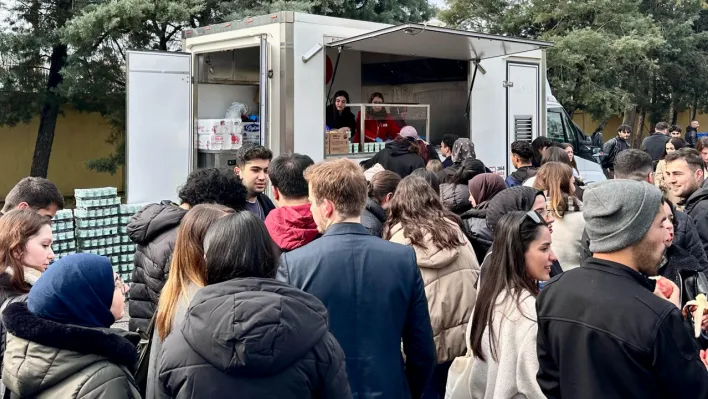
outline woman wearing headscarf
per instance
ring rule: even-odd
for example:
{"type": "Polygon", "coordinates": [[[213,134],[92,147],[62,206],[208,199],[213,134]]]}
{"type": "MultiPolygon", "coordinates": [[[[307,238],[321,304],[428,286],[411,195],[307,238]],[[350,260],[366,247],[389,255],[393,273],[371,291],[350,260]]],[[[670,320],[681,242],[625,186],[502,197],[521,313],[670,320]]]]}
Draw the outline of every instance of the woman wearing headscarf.
{"type": "Polygon", "coordinates": [[[470,202],[468,183],[471,179],[478,175],[485,173],[486,167],[482,161],[470,157],[461,162],[454,176],[448,176],[448,180],[441,182],[440,188],[440,192],[443,205],[449,210],[459,215],[474,207],[470,202]]]}
{"type": "Polygon", "coordinates": [[[451,156],[453,165],[443,169],[442,171],[438,173],[438,177],[441,184],[446,182],[450,182],[454,180],[454,177],[462,162],[468,158],[476,159],[476,155],[474,145],[469,138],[458,138],[453,145],[451,156]]]}
{"type": "Polygon", "coordinates": [[[115,275],[108,258],[90,254],[74,254],[61,259],[53,264],[30,290],[26,303],[11,303],[3,313],[3,321],[7,330],[7,344],[2,373],[3,382],[14,396],[51,399],[68,398],[134,399],[140,396],[131,373],[136,363],[136,345],[139,339],[137,334],[119,330],[111,330],[110,326],[125,315],[125,297],[128,287],[115,275]]]}
{"type": "Polygon", "coordinates": [[[486,223],[487,207],[491,199],[506,188],[506,184],[501,176],[490,173],[483,173],[472,178],[468,183],[469,195],[469,201],[474,207],[460,216],[463,222],[467,236],[472,244],[479,262],[481,263],[492,243],[491,238],[486,236],[475,236],[472,232],[479,231],[486,228],[486,223]]]}
{"type": "Polygon", "coordinates": [[[345,106],[351,101],[349,95],[346,91],[340,90],[335,93],[333,103],[326,107],[326,124],[329,129],[334,129],[349,128],[351,133],[356,132],[356,120],[354,115],[351,111],[349,107],[345,106]]]}

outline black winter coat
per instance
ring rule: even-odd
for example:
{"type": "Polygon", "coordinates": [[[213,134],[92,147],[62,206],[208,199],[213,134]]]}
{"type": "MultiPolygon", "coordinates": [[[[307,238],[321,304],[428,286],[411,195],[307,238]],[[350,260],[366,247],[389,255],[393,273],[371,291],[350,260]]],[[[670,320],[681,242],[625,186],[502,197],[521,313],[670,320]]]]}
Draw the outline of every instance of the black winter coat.
{"type": "Polygon", "coordinates": [[[181,328],[168,336],[163,345],[159,368],[160,396],[178,399],[219,398],[305,399],[310,398],[352,398],[346,374],[342,349],[328,330],[328,315],[324,305],[315,297],[289,285],[271,279],[243,278],[207,286],[199,291],[192,301],[181,328]]]}
{"type": "Polygon", "coordinates": [[[657,398],[708,398],[708,372],[699,357],[699,349],[691,334],[691,328],[683,318],[679,309],[668,301],[653,294],[654,284],[643,275],[621,264],[590,258],[583,266],[566,272],[550,280],[537,298],[538,335],[537,342],[539,369],[537,380],[541,389],[548,398],[594,399],[657,398]]]}
{"type": "Polygon", "coordinates": [[[491,230],[488,227],[486,223],[486,209],[475,209],[473,208],[461,215],[465,233],[472,245],[479,263],[481,265],[487,253],[491,247],[493,238],[491,230]]]}
{"type": "Polygon", "coordinates": [[[440,194],[443,205],[452,212],[459,215],[471,209],[472,205],[469,200],[470,193],[467,184],[447,183],[440,184],[440,194]]]}
{"type": "Polygon", "coordinates": [[[653,161],[657,161],[661,159],[665,151],[665,145],[670,139],[670,137],[660,133],[654,133],[644,139],[641,145],[641,150],[644,151],[650,155],[653,161]]]}
{"type": "Polygon", "coordinates": [[[386,170],[393,171],[403,178],[411,174],[414,170],[425,167],[425,163],[422,157],[416,153],[409,152],[410,143],[392,141],[387,143],[384,149],[380,151],[367,161],[362,164],[365,169],[369,169],[378,163],[386,170]]]}
{"type": "Polygon", "coordinates": [[[705,253],[708,254],[708,180],[705,180],[702,186],[685,201],[685,211],[693,220],[705,253]]]}
{"type": "Polygon", "coordinates": [[[695,148],[697,144],[697,130],[690,126],[686,127],[685,140],[689,147],[695,148]]]}
{"type": "Polygon", "coordinates": [[[129,331],[135,331],[139,328],[143,331],[147,331],[149,323],[156,310],[160,292],[167,280],[170,262],[176,240],[177,228],[187,211],[172,204],[168,200],[161,203],[148,205],[133,216],[127,228],[129,237],[137,246],[134,262],[135,268],[133,272],[129,303],[129,331]]]}
{"type": "Polygon", "coordinates": [[[682,307],[689,301],[694,299],[699,294],[708,294],[708,282],[704,274],[706,271],[691,254],[676,245],[672,245],[667,250],[664,262],[659,271],[659,275],[673,281],[681,289],[680,302],[682,307]]]}
{"type": "Polygon", "coordinates": [[[383,225],[386,221],[386,211],[377,202],[370,198],[367,198],[366,206],[361,215],[361,223],[373,236],[382,237],[383,231],[383,225]]]}
{"type": "Polygon", "coordinates": [[[277,278],[316,296],[325,304],[329,313],[329,329],[341,345],[346,355],[347,373],[354,397],[361,399],[402,399],[419,398],[431,377],[436,363],[435,349],[423,280],[412,248],[374,237],[359,223],[339,223],[330,226],[320,238],[303,247],[282,255],[277,278]],[[405,362],[402,355],[401,343],[405,354],[405,362]]]}

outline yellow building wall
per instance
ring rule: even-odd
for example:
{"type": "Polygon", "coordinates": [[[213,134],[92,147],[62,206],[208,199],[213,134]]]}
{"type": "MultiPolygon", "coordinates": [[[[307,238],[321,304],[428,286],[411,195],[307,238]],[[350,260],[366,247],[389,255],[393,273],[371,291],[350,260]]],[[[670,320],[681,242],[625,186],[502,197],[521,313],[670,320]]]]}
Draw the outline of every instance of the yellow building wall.
{"type": "MultiPolygon", "coordinates": [[[[124,184],[124,174],[122,168],[114,175],[92,171],[86,168],[86,161],[110,155],[113,151],[113,146],[105,142],[111,128],[98,113],[81,113],[72,109],[64,109],[57,121],[47,178],[55,183],[64,196],[73,196],[74,189],[112,186],[123,192],[124,184]]],[[[0,188],[0,198],[4,199],[13,186],[22,178],[29,175],[39,123],[39,116],[29,123],[18,125],[14,127],[0,126],[0,188]]]]}
{"type": "MultiPolygon", "coordinates": [[[[599,124],[598,121],[593,120],[591,116],[582,112],[576,112],[573,116],[573,120],[581,129],[587,135],[591,135],[599,124]]],[[[617,128],[622,124],[622,118],[619,116],[613,116],[608,122],[603,131],[603,143],[615,136],[617,132],[617,128]]],[[[686,128],[690,122],[690,111],[679,112],[677,119],[677,124],[682,128],[684,135],[686,128]]],[[[700,132],[708,131],[708,114],[697,113],[696,118],[701,127],[697,130],[700,132]]],[[[649,124],[647,120],[645,124],[645,130],[642,135],[645,137],[649,134],[649,124]]],[[[634,126],[635,132],[639,126],[634,126]]],[[[636,121],[638,125],[638,116],[636,121]]]]}

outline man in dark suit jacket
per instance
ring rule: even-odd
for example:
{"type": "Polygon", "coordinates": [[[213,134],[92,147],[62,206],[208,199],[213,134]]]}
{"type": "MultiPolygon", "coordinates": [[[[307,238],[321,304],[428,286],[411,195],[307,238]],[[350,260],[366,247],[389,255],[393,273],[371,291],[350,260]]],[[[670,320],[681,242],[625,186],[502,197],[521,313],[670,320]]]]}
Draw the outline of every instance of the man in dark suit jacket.
{"type": "Polygon", "coordinates": [[[306,171],[305,176],[308,181],[312,213],[322,237],[300,248],[282,255],[277,279],[298,287],[320,299],[328,309],[330,330],[345,351],[347,374],[354,397],[398,399],[419,398],[431,377],[436,361],[432,332],[423,282],[412,248],[386,241],[372,235],[360,224],[360,216],[366,201],[366,180],[360,168],[347,159],[318,163],[306,171]],[[404,366],[401,351],[401,340],[406,357],[404,366]]]}

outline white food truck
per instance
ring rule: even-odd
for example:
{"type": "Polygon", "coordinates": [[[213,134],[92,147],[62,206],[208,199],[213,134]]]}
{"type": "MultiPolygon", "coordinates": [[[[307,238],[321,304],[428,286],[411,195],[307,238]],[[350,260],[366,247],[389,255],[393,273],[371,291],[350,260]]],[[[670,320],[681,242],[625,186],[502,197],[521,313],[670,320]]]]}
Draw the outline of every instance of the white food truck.
{"type": "Polygon", "coordinates": [[[240,136],[229,150],[204,148],[198,134],[206,121],[224,119],[233,102],[243,104],[251,120],[245,120],[237,131],[270,148],[275,155],[291,151],[308,155],[316,161],[331,157],[369,158],[378,147],[365,146],[362,132],[352,134],[350,153],[329,154],[325,139],[325,110],[329,97],[338,90],[348,91],[352,113],[365,115],[371,93],[383,93],[387,110],[417,129],[420,135],[437,146],[448,132],[474,140],[477,157],[502,176],[514,169],[509,160],[509,143],[520,138],[530,140],[547,133],[553,140],[573,143],[581,174],[588,180],[604,179],[587,140],[557,102],[547,103],[547,96],[552,97],[546,81],[545,49],[550,43],[450,29],[422,24],[390,25],[291,12],[278,13],[184,31],[182,52],[129,51],[127,69],[127,130],[126,191],[130,204],[177,198],[177,190],[193,169],[210,166],[234,167],[235,148],[248,138],[240,136]]]}

